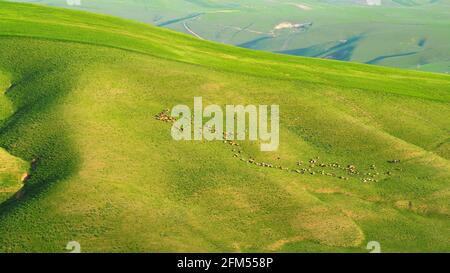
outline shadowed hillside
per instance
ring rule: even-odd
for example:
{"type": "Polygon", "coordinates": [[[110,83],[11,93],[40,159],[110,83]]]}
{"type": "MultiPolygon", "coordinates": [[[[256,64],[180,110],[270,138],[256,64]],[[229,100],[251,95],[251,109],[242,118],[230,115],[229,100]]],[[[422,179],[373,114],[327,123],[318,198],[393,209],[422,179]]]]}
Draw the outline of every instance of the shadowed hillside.
{"type": "Polygon", "coordinates": [[[62,252],[69,241],[79,241],[83,251],[106,252],[147,251],[303,252],[307,251],[364,252],[368,241],[380,241],[383,252],[448,251],[450,159],[449,133],[450,129],[450,76],[259,52],[209,42],[160,28],[107,16],[31,5],[0,2],[0,190],[0,245],[0,252],[42,251],[62,252]],[[192,105],[194,96],[202,96],[204,104],[280,104],[280,147],[277,152],[261,153],[258,142],[240,141],[235,146],[219,141],[173,141],[170,132],[171,124],[155,119],[155,115],[178,104],[192,105]],[[21,182],[24,172],[30,175],[21,182]]]}

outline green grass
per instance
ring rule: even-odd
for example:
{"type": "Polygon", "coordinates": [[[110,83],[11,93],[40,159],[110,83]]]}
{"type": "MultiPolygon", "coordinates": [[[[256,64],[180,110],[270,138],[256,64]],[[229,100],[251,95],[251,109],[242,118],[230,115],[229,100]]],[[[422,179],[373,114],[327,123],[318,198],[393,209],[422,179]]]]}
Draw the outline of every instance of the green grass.
{"type": "Polygon", "coordinates": [[[67,242],[77,240],[85,252],[168,251],[245,252],[251,251],[300,252],[309,251],[364,252],[367,241],[379,241],[384,252],[420,252],[449,251],[449,185],[450,77],[445,75],[274,54],[247,50],[200,40],[164,29],[106,16],[31,5],[0,2],[0,90],[8,90],[0,94],[0,148],[0,153],[0,187],[30,167],[31,178],[26,181],[20,198],[12,197],[0,205],[0,252],[64,252],[67,242]],[[298,161],[306,162],[318,156],[323,163],[337,162],[343,166],[353,164],[363,173],[376,172],[369,167],[375,164],[379,182],[362,183],[365,175],[350,176],[342,169],[323,168],[328,172],[350,177],[346,180],[319,174],[321,167],[314,167],[315,175],[259,167],[234,157],[233,147],[221,142],[175,142],[170,135],[170,125],[154,119],[154,115],[177,104],[193,105],[193,96],[202,96],[205,104],[280,104],[281,132],[280,150],[272,153],[260,153],[258,143],[243,141],[239,147],[242,156],[295,169],[298,161]],[[397,164],[387,163],[393,159],[402,160],[397,164]]]}
{"type": "MultiPolygon", "coordinates": [[[[186,26],[204,39],[256,49],[275,52],[282,52],[290,54],[342,60],[386,66],[445,73],[450,73],[450,37],[447,32],[450,27],[450,1],[446,0],[433,1],[383,0],[381,6],[368,6],[365,1],[279,0],[271,1],[249,0],[195,1],[173,0],[96,0],[82,1],[80,6],[68,6],[65,0],[40,0],[38,3],[114,15],[168,28],[190,34],[186,26]],[[283,22],[300,23],[313,23],[307,29],[301,30],[286,29],[275,31],[275,26],[283,22]]],[[[13,0],[23,2],[36,2],[36,0],[13,0]]]]}

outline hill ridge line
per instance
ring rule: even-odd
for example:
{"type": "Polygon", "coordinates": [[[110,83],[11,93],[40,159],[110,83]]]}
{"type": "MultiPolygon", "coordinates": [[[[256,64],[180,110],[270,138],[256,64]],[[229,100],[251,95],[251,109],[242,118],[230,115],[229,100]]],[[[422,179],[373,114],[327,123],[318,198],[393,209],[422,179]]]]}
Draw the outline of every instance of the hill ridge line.
{"type": "MultiPolygon", "coordinates": [[[[327,82],[328,80],[323,81],[317,80],[312,80],[296,78],[291,78],[283,77],[278,75],[262,76],[255,74],[246,72],[236,71],[219,67],[212,67],[204,64],[175,59],[175,58],[166,57],[135,49],[116,46],[115,45],[92,43],[84,41],[68,39],[52,38],[44,36],[17,34],[4,34],[0,33],[0,37],[20,38],[27,39],[33,39],[47,41],[52,41],[66,43],[73,43],[98,47],[110,48],[144,55],[173,62],[197,66],[204,68],[213,69],[217,71],[221,71],[233,74],[244,74],[250,77],[261,78],[268,78],[288,82],[302,82],[311,83],[324,86],[328,86],[327,82]]],[[[442,103],[448,103],[450,100],[432,98],[408,94],[392,92],[383,92],[390,95],[407,97],[411,98],[420,99],[442,103]]],[[[362,87],[352,87],[355,89],[368,91],[376,93],[383,93],[380,91],[362,87]]],[[[337,83],[335,86],[345,88],[353,88],[348,86],[337,83]]],[[[440,76],[442,74],[432,73],[431,74],[440,76]]],[[[426,72],[420,71],[417,73],[430,73],[426,72]]],[[[356,64],[360,66],[364,64],[356,64]]],[[[450,81],[450,74],[449,76],[448,75],[450,81]]]]}

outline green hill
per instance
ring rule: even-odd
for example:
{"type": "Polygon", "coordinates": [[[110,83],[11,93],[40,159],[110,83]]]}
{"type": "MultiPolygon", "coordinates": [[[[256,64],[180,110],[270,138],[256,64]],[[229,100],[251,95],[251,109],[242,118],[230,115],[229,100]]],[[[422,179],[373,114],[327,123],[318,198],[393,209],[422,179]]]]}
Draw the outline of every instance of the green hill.
{"type": "Polygon", "coordinates": [[[273,0],[269,1],[253,0],[125,0],[120,0],[13,0],[11,1],[31,2],[114,15],[168,28],[213,41],[254,49],[298,55],[348,61],[394,67],[445,73],[450,73],[450,34],[450,0],[273,0]]]}
{"type": "Polygon", "coordinates": [[[146,251],[151,252],[183,251],[242,252],[255,251],[300,252],[311,251],[366,252],[367,241],[379,241],[383,252],[449,251],[450,119],[450,76],[325,60],[295,57],[247,50],[205,41],[164,29],[107,16],[32,5],[0,2],[0,148],[0,200],[5,200],[0,206],[0,252],[42,251],[47,252],[63,252],[67,243],[74,240],[80,242],[83,251],[104,252],[146,251]],[[202,96],[205,104],[280,104],[280,150],[269,153],[260,152],[259,143],[243,141],[237,147],[221,142],[175,142],[170,135],[170,125],[153,118],[162,110],[180,104],[192,105],[194,96],[202,96]],[[259,162],[268,162],[281,168],[269,168],[250,163],[249,158],[259,162]],[[351,174],[350,169],[358,170],[357,174],[351,174]]]}

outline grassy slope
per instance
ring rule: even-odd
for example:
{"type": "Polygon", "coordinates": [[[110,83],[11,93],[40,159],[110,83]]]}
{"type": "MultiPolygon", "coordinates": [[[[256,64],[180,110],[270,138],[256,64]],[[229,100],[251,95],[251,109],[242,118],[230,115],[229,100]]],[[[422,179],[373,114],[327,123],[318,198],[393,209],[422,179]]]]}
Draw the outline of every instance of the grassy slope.
{"type": "MultiPolygon", "coordinates": [[[[114,0],[98,0],[82,1],[81,6],[68,6],[65,0],[39,0],[40,3],[115,15],[157,25],[163,25],[171,29],[187,33],[184,23],[205,39],[257,49],[292,54],[344,60],[388,66],[446,73],[450,73],[450,60],[448,56],[450,40],[448,33],[450,26],[450,0],[431,1],[382,1],[382,6],[367,6],[364,1],[346,1],[288,0],[266,1],[255,0],[223,1],[145,0],[130,1],[114,0]],[[306,31],[294,31],[288,30],[276,31],[276,37],[272,36],[271,32],[277,24],[287,21],[297,23],[313,22],[313,26],[306,31]],[[295,3],[306,5],[311,9],[307,10],[295,7],[295,3]]],[[[37,2],[34,0],[17,0],[28,2],[37,2]]]]}
{"type": "MultiPolygon", "coordinates": [[[[68,241],[79,240],[83,251],[365,251],[365,241],[380,240],[383,251],[448,251],[450,159],[448,134],[450,129],[450,76],[256,52],[206,42],[166,30],[110,17],[36,6],[0,2],[0,85],[8,92],[0,97],[1,106],[9,104],[11,111],[1,111],[0,145],[13,155],[28,161],[37,159],[21,199],[12,198],[0,206],[0,251],[63,251],[68,241]],[[162,109],[181,103],[192,105],[193,96],[203,96],[205,104],[279,104],[281,109],[281,146],[277,153],[260,153],[258,143],[241,143],[242,156],[293,168],[298,160],[305,161],[319,155],[321,162],[338,162],[343,165],[353,164],[366,173],[374,163],[380,173],[379,182],[363,183],[361,175],[344,180],[322,175],[302,175],[285,171],[263,168],[235,159],[231,147],[220,142],[174,142],[169,135],[170,125],[154,120],[153,116],[162,109]],[[386,162],[393,158],[402,160],[397,166],[386,162]]],[[[5,171],[6,175],[20,175],[24,169],[16,168],[5,171]]],[[[342,170],[325,171],[347,176],[342,170]]]]}

